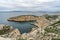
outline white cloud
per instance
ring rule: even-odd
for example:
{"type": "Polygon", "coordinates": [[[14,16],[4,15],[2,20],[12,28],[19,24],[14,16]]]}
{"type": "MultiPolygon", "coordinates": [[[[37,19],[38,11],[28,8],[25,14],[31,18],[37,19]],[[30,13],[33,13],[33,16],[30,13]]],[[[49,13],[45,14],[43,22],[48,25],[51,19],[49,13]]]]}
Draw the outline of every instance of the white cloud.
{"type": "Polygon", "coordinates": [[[38,2],[50,2],[55,0],[35,0],[38,2]]]}
{"type": "Polygon", "coordinates": [[[0,2],[1,5],[0,6],[4,5],[5,6],[6,5],[7,6],[11,5],[10,6],[20,5],[21,6],[27,6],[25,7],[29,6],[33,6],[37,4],[40,4],[40,2],[48,2],[49,1],[49,2],[53,0],[2,0],[0,2]]]}
{"type": "MultiPolygon", "coordinates": [[[[50,10],[58,10],[58,8],[57,7],[59,7],[60,8],[58,4],[60,4],[60,1],[59,0],[0,0],[0,6],[8,9],[7,10],[32,10],[33,11],[33,10],[39,11],[39,10],[49,10],[50,11],[50,10]]],[[[2,9],[3,9],[3,8],[2,9]]],[[[6,10],[6,9],[5,9],[6,10]]]]}

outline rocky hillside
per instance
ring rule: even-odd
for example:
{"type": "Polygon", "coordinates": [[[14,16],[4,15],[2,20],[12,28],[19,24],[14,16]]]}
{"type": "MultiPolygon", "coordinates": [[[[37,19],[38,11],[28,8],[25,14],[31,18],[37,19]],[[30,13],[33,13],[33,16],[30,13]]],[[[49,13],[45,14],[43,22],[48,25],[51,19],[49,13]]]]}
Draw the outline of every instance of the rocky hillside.
{"type": "Polygon", "coordinates": [[[45,26],[43,26],[45,23],[47,23],[47,22],[45,22],[45,20],[39,20],[36,22],[37,25],[36,26],[38,26],[39,28],[37,28],[29,33],[24,33],[24,34],[22,34],[22,38],[27,40],[60,40],[60,16],[59,15],[58,16],[57,15],[47,15],[47,16],[41,16],[44,17],[46,20],[48,20],[48,24],[45,25],[45,26]],[[41,26],[41,22],[43,22],[42,26],[41,26]],[[53,18],[54,18],[54,19],[53,18]],[[39,25],[39,26],[38,25],[39,25]]]}

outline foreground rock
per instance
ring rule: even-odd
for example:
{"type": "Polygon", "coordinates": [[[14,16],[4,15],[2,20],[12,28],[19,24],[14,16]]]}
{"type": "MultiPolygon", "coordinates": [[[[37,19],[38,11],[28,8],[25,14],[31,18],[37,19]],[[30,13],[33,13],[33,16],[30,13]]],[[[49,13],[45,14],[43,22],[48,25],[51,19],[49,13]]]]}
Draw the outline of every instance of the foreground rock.
{"type": "Polygon", "coordinates": [[[18,29],[14,29],[13,31],[9,33],[8,37],[13,38],[17,38],[21,35],[19,30],[18,29]]]}
{"type": "Polygon", "coordinates": [[[0,37],[0,40],[17,40],[14,38],[8,38],[0,37]]]}
{"type": "Polygon", "coordinates": [[[8,25],[2,24],[0,24],[0,40],[18,40],[20,36],[21,35],[19,30],[17,29],[13,29],[13,27],[8,25]]]}

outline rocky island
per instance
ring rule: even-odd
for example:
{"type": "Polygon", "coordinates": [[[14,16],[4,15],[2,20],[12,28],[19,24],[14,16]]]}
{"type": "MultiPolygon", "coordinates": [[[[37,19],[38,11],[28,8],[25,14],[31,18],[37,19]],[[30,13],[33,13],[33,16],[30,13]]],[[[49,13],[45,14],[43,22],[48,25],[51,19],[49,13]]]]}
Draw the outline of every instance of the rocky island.
{"type": "Polygon", "coordinates": [[[18,29],[14,29],[10,26],[6,25],[0,25],[0,40],[2,37],[2,40],[6,40],[4,39],[9,40],[7,39],[12,40],[60,40],[60,15],[49,15],[45,14],[47,15],[37,16],[29,15],[25,15],[14,17],[9,18],[8,21],[11,21],[16,22],[14,21],[18,22],[31,21],[35,21],[35,23],[30,23],[33,25],[38,26],[36,28],[32,28],[30,32],[28,33],[23,33],[22,35],[18,29]],[[5,30],[6,30],[6,31],[5,32],[5,30]]]}
{"type": "Polygon", "coordinates": [[[39,16],[31,15],[22,15],[20,16],[12,17],[8,19],[8,21],[12,21],[19,22],[30,21],[35,21],[38,17],[39,16]]]}

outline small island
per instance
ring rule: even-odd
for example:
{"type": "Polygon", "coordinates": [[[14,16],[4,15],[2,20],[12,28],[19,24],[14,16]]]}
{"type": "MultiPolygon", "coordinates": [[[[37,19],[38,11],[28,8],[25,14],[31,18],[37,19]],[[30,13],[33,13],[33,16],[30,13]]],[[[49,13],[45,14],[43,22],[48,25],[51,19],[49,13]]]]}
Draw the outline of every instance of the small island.
{"type": "Polygon", "coordinates": [[[22,15],[20,16],[12,17],[7,20],[10,21],[21,22],[33,21],[35,21],[38,17],[39,16],[31,15],[22,15]]]}

